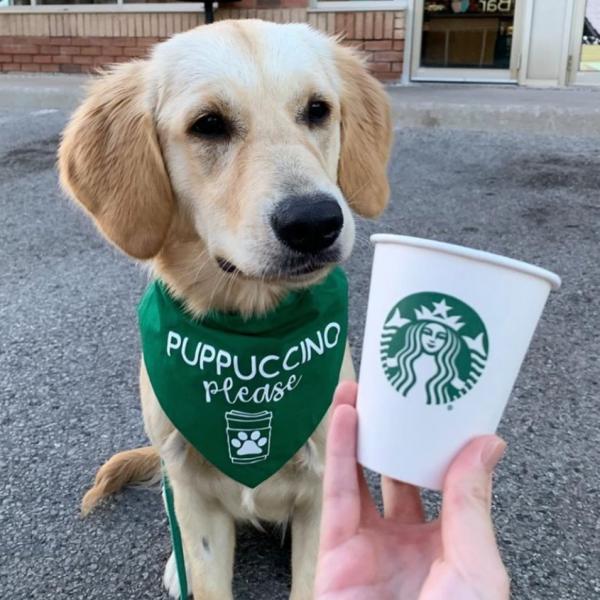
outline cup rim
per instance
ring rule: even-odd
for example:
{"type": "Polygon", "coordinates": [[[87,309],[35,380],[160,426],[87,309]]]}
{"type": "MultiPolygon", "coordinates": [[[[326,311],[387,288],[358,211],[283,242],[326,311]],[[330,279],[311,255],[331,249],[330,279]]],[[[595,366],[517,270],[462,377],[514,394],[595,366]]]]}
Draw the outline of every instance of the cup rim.
{"type": "Polygon", "coordinates": [[[561,278],[555,273],[532,264],[500,255],[484,251],[453,244],[409,236],[381,233],[370,235],[370,239],[373,244],[382,243],[404,245],[434,250],[492,264],[514,270],[543,279],[549,283],[552,290],[558,290],[561,285],[561,278]]]}

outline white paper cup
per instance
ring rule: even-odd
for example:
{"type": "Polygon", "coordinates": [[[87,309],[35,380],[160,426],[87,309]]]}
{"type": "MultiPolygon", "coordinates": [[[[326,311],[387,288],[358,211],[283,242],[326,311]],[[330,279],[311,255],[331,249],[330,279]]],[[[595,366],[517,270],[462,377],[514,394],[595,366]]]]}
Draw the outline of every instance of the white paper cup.
{"type": "Polygon", "coordinates": [[[553,273],[529,264],[493,254],[444,243],[397,235],[378,234],[371,237],[375,250],[359,381],[358,404],[358,460],[363,466],[392,478],[439,491],[449,464],[459,449],[473,437],[495,432],[550,291],[560,287],[560,278],[553,273]]]}

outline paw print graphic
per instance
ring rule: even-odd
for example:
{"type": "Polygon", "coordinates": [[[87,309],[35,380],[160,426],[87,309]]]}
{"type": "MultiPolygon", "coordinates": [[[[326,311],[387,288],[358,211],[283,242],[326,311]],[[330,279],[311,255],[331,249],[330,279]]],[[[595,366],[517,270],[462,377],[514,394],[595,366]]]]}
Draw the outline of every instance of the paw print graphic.
{"type": "Polygon", "coordinates": [[[235,449],[236,456],[242,456],[259,455],[263,453],[262,449],[267,443],[267,438],[261,435],[260,431],[253,431],[249,434],[243,431],[239,431],[236,436],[231,440],[231,444],[235,449]]]}

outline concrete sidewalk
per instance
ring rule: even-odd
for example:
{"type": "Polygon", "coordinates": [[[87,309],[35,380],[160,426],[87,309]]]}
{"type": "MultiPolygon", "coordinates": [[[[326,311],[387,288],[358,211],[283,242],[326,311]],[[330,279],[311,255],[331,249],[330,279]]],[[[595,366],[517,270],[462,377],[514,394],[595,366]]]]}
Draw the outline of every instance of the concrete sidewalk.
{"type": "Polygon", "coordinates": [[[600,88],[565,88],[539,89],[508,86],[461,84],[435,84],[431,83],[389,88],[397,127],[437,127],[472,130],[540,133],[585,136],[600,136],[600,88]]]}
{"type": "MultiPolygon", "coordinates": [[[[392,102],[396,128],[412,127],[443,128],[489,131],[522,132],[588,136],[600,136],[600,88],[537,89],[508,86],[457,84],[415,84],[417,85],[388,87],[392,102]]],[[[82,96],[85,83],[90,80],[90,76],[72,75],[1,75],[0,80],[0,107],[20,110],[53,109],[73,109],[82,96]]]]}
{"type": "Polygon", "coordinates": [[[0,108],[5,109],[29,110],[50,109],[67,110],[74,109],[84,94],[85,83],[91,80],[91,76],[81,75],[51,74],[2,74],[0,78],[0,108]]]}

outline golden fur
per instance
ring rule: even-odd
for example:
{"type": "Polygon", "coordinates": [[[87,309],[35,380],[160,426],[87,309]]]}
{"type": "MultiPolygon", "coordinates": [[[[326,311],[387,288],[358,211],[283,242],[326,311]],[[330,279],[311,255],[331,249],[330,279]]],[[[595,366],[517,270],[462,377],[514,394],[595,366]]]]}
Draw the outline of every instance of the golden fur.
{"type": "MultiPolygon", "coordinates": [[[[347,207],[362,215],[373,218],[386,207],[389,191],[385,172],[391,144],[390,110],[382,86],[368,74],[355,52],[302,25],[273,25],[258,21],[224,22],[190,31],[159,45],[150,59],[119,66],[97,80],[65,130],[58,157],[62,186],[88,212],[107,239],[133,258],[147,260],[152,270],[198,316],[213,308],[257,315],[271,309],[288,290],[313,284],[326,275],[331,265],[302,278],[286,278],[274,267],[268,274],[259,270],[265,265],[276,264],[277,252],[263,215],[277,203],[283,188],[324,190],[337,198],[346,214],[340,246],[347,255],[353,243],[353,223],[347,207]],[[241,125],[239,138],[219,148],[189,137],[188,125],[205,107],[222,112],[241,125]],[[293,115],[317,91],[331,103],[331,119],[321,129],[306,129],[293,115]],[[236,274],[223,273],[215,259],[219,255],[241,267],[236,274]]],[[[98,501],[130,482],[151,479],[159,469],[161,457],[172,483],[191,585],[196,600],[226,600],[231,597],[235,520],[292,523],[292,599],[310,599],[317,550],[326,424],[320,426],[302,450],[275,475],[252,491],[224,476],[200,456],[171,425],[158,404],[142,361],[140,385],[145,426],[153,447],[125,451],[114,456],[99,470],[94,487],[85,495],[82,508],[86,514],[98,501]]],[[[175,594],[170,560],[164,580],[171,594],[175,594]]],[[[341,378],[354,377],[348,350],[341,378]]]]}

